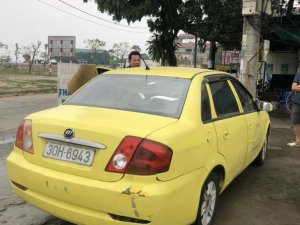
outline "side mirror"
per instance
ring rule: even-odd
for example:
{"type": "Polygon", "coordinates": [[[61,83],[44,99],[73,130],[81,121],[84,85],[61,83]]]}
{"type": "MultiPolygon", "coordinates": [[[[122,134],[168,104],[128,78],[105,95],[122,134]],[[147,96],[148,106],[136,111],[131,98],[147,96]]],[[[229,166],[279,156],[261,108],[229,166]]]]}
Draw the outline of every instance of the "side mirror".
{"type": "Polygon", "coordinates": [[[261,110],[269,112],[273,110],[273,105],[271,103],[263,101],[259,101],[258,106],[259,110],[261,110]]]}

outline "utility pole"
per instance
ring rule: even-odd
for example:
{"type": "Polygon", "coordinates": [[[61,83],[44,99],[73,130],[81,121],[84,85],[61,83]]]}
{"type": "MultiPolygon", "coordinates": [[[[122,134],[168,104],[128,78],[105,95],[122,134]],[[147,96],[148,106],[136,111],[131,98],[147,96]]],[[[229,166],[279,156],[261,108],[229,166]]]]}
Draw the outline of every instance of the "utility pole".
{"type": "Polygon", "coordinates": [[[269,13],[270,3],[271,5],[271,0],[243,0],[243,7],[242,14],[244,18],[243,27],[242,47],[241,70],[241,80],[255,98],[256,96],[256,88],[257,76],[260,64],[258,55],[259,56],[263,51],[262,45],[263,41],[260,34],[261,24],[261,13],[269,13]],[[267,12],[263,11],[266,10],[267,12]]]}

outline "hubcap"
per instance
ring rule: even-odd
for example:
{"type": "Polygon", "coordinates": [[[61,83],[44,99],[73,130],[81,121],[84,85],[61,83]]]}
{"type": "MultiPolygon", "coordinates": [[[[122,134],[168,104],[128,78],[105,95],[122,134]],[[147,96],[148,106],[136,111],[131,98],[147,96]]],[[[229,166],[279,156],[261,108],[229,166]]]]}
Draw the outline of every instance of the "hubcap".
{"type": "Polygon", "coordinates": [[[210,222],[212,218],[215,208],[217,192],[215,183],[212,181],[210,181],[205,188],[204,193],[203,199],[201,207],[201,219],[202,225],[208,225],[210,222]]]}

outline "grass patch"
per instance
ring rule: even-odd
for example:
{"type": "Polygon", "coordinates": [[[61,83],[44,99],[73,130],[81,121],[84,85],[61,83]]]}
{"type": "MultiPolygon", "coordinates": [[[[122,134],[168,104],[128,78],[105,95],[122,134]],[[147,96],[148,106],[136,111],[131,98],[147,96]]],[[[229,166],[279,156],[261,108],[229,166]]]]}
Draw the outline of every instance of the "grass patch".
{"type": "Polygon", "coordinates": [[[14,73],[12,68],[3,68],[3,66],[0,70],[0,97],[9,96],[21,95],[32,94],[57,93],[57,76],[49,76],[48,72],[46,73],[42,72],[34,74],[27,74],[23,72],[26,70],[19,70],[19,73],[14,73]]]}
{"type": "MultiPolygon", "coordinates": [[[[31,71],[31,73],[29,73],[29,68],[28,64],[21,64],[17,66],[19,67],[12,67],[14,66],[9,67],[1,66],[0,64],[0,74],[5,74],[24,75],[28,74],[32,75],[45,76],[49,76],[49,69],[46,64],[46,68],[44,68],[43,64],[33,64],[31,71]]],[[[57,76],[56,70],[56,66],[52,66],[52,72],[51,76],[57,76]]]]}

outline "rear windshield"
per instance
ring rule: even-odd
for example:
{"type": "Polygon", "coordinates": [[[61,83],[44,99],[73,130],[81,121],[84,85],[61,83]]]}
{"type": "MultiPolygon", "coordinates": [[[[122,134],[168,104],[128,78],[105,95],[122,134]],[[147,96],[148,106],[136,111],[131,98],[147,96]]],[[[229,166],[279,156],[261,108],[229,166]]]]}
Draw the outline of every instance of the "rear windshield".
{"type": "Polygon", "coordinates": [[[100,75],[89,82],[66,101],[63,105],[71,105],[88,106],[114,109],[138,112],[159,115],[176,118],[180,116],[187,93],[190,82],[190,80],[181,78],[156,76],[116,75],[111,74],[109,75],[100,75]]]}

